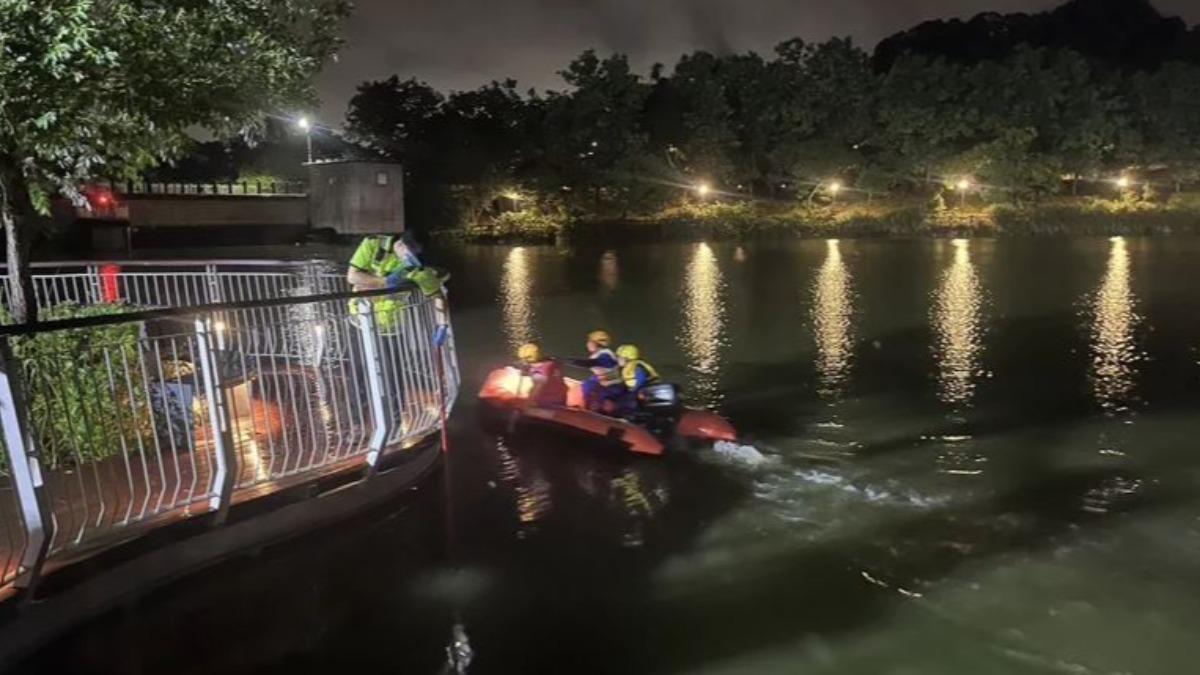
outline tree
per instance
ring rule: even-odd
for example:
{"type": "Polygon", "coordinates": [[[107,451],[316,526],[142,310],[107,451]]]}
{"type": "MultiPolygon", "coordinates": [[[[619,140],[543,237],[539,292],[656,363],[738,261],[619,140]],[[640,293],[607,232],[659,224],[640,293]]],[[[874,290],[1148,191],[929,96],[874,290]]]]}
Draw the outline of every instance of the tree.
{"type": "Polygon", "coordinates": [[[7,235],[10,288],[9,302],[16,321],[37,321],[27,258],[31,237],[55,194],[80,203],[83,184],[97,178],[124,179],[175,156],[187,145],[189,128],[205,128],[217,135],[248,134],[266,114],[313,103],[312,77],[339,46],[338,27],[350,9],[346,0],[232,0],[182,3],[169,0],[5,0],[0,7],[0,218],[7,235]]]}
{"type": "Polygon", "coordinates": [[[521,173],[533,151],[533,134],[535,126],[532,104],[518,92],[516,80],[496,82],[473,90],[451,94],[442,105],[437,173],[440,181],[465,188],[458,193],[466,197],[463,205],[470,223],[476,223],[500,193],[517,189],[521,182],[521,173]]]}
{"type": "Polygon", "coordinates": [[[413,78],[401,80],[395,75],[385,80],[366,82],[358,86],[357,92],[350,101],[346,127],[349,135],[367,147],[404,164],[406,172],[419,175],[430,170],[430,164],[437,155],[435,139],[444,97],[430,86],[413,78]]]}
{"type": "Polygon", "coordinates": [[[677,169],[693,177],[701,178],[723,184],[733,178],[733,162],[731,157],[737,149],[737,140],[731,123],[732,111],[726,100],[725,83],[722,72],[724,60],[706,52],[697,52],[681,58],[668,82],[675,94],[675,99],[679,107],[678,134],[663,151],[671,158],[677,169]]]}
{"type": "Polygon", "coordinates": [[[910,175],[928,184],[954,158],[973,147],[981,139],[979,112],[967,104],[975,90],[967,68],[942,61],[913,56],[903,58],[883,77],[876,112],[880,135],[879,143],[890,157],[887,161],[895,171],[910,175]]]}
{"type": "Polygon", "coordinates": [[[1177,189],[1181,183],[1200,179],[1200,150],[1195,141],[1200,135],[1200,117],[1196,107],[1200,97],[1200,68],[1180,63],[1172,63],[1153,74],[1139,74],[1130,84],[1133,113],[1136,118],[1135,126],[1144,144],[1136,160],[1145,165],[1164,164],[1173,167],[1177,189]]]}
{"type": "Polygon", "coordinates": [[[576,209],[590,208],[595,214],[614,207],[628,210],[630,193],[646,177],[639,175],[645,161],[647,138],[641,123],[649,88],[631,69],[625,55],[613,55],[601,60],[593,51],[588,50],[571,62],[561,75],[571,89],[566,92],[554,92],[547,97],[539,142],[541,148],[538,180],[544,192],[565,192],[570,205],[576,209]]]}
{"type": "Polygon", "coordinates": [[[810,195],[830,177],[860,174],[865,156],[858,150],[873,136],[872,104],[877,83],[869,65],[868,56],[848,39],[835,38],[820,44],[805,44],[797,40],[782,43],[776,50],[779,57],[775,63],[776,77],[787,83],[788,94],[784,102],[788,130],[772,153],[773,161],[795,179],[810,185],[810,195]]]}

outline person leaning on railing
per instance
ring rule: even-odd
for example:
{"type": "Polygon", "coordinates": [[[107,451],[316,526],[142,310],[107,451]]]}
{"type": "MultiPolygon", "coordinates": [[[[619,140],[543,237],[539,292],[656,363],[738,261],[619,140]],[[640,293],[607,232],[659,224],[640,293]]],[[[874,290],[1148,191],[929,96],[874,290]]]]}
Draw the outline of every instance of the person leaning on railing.
{"type": "MultiPolygon", "coordinates": [[[[349,261],[347,280],[355,291],[374,290],[386,288],[397,290],[406,286],[416,286],[426,295],[432,295],[440,291],[444,278],[431,268],[426,268],[418,257],[422,249],[414,236],[409,232],[365,237],[349,261]]],[[[374,303],[376,318],[385,325],[391,325],[394,320],[393,316],[398,307],[396,301],[390,298],[375,298],[374,303]]],[[[355,310],[355,304],[352,300],[350,309],[355,310]]]]}

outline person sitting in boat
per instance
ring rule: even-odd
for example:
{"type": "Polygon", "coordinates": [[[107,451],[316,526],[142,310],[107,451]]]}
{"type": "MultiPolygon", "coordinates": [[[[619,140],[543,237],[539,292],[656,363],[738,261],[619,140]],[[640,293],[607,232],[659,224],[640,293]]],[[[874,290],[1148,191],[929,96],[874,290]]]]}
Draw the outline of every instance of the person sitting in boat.
{"type": "Polygon", "coordinates": [[[645,387],[659,382],[661,378],[653,366],[640,358],[640,350],[636,345],[626,344],[619,347],[616,352],[621,369],[622,380],[629,392],[635,394],[645,387]]]}
{"type": "Polygon", "coordinates": [[[527,398],[528,404],[540,406],[566,406],[567,391],[561,368],[556,360],[542,355],[539,345],[531,342],[521,346],[518,351],[518,357],[522,363],[524,372],[533,382],[532,388],[527,398]]]}
{"type": "Polygon", "coordinates": [[[621,378],[620,365],[616,356],[610,348],[611,339],[607,332],[600,330],[589,332],[586,345],[589,354],[589,358],[572,360],[573,365],[588,368],[593,374],[582,382],[582,392],[586,408],[595,412],[607,412],[606,408],[618,407],[627,391],[621,378]]]}
{"type": "Polygon", "coordinates": [[[635,345],[629,344],[619,346],[616,353],[621,369],[622,380],[627,390],[627,394],[622,402],[621,411],[626,414],[634,412],[637,408],[638,394],[644,387],[659,383],[661,379],[655,368],[650,364],[640,358],[640,349],[635,345]]]}

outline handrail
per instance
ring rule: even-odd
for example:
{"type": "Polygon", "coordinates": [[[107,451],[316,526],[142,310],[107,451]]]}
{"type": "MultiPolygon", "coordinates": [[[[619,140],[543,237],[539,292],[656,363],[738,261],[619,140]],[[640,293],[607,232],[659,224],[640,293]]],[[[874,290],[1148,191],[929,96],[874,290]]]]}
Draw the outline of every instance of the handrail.
{"type": "Polygon", "coordinates": [[[90,306],[127,302],[151,308],[0,327],[0,533],[0,592],[8,585],[29,596],[45,562],[111,546],[132,534],[208,513],[218,525],[231,504],[359,465],[371,476],[386,452],[400,452],[442,429],[440,413],[451,410],[461,381],[445,294],[426,295],[412,283],[393,289],[327,291],[346,287],[344,276],[326,273],[319,261],[222,261],[131,261],[143,269],[110,276],[98,269],[105,261],[40,263],[39,288],[48,308],[63,302],[90,306]],[[153,266],[195,268],[184,271],[154,270],[153,266]],[[54,272],[75,265],[86,270],[54,272]],[[220,269],[242,264],[251,270],[220,269]]]}
{"type": "Polygon", "coordinates": [[[87,317],[77,317],[34,323],[0,325],[0,336],[19,336],[61,330],[95,327],[166,318],[187,318],[218,311],[271,308],[293,305],[300,301],[307,303],[377,297],[417,289],[416,285],[406,285],[398,289],[379,289],[343,292],[292,297],[204,304],[189,307],[152,309],[87,317]]]}
{"type": "MultiPolygon", "coordinates": [[[[72,260],[62,261],[36,261],[30,263],[30,269],[52,269],[78,266],[82,267],[102,265],[118,265],[124,267],[202,267],[208,265],[283,267],[291,267],[308,264],[322,264],[326,262],[318,259],[299,259],[289,260],[267,259],[223,259],[139,259],[135,260],[119,259],[72,260]]],[[[7,263],[0,261],[0,270],[7,270],[7,263]]]]}

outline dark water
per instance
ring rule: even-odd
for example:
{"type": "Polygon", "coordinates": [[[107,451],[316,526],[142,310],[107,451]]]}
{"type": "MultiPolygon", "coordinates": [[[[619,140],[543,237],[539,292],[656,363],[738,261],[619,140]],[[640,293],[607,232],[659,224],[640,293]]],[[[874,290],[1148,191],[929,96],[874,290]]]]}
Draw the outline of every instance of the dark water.
{"type": "Polygon", "coordinates": [[[47,649],[26,667],[46,672],[439,672],[456,615],[476,650],[470,673],[698,672],[721,673],[1195,673],[1200,579],[1200,365],[1200,239],[1088,239],[992,241],[815,241],[784,245],[665,245],[606,250],[484,247],[444,251],[443,261],[455,271],[453,305],[465,383],[453,424],[453,527],[442,528],[442,486],[435,479],[378,513],[228,562],[112,612],[47,649]],[[473,395],[483,374],[528,338],[561,355],[580,351],[584,333],[599,326],[638,344],[662,372],[685,385],[693,401],[731,416],[753,446],[649,460],[629,459],[546,438],[489,436],[475,424],[473,395]]]}

